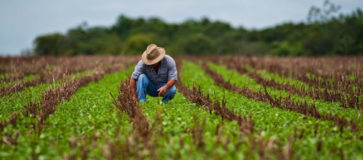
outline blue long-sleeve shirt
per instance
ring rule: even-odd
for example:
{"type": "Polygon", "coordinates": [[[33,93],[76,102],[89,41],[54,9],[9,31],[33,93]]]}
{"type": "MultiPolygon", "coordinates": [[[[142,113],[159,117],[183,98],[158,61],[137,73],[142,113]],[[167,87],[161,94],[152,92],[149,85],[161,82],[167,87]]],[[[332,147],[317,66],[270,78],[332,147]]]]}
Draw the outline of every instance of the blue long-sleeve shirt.
{"type": "Polygon", "coordinates": [[[158,84],[163,84],[172,79],[177,80],[177,71],[175,62],[173,58],[166,54],[162,60],[157,73],[155,71],[151,66],[146,65],[140,60],[135,67],[135,69],[131,76],[131,78],[136,79],[142,74],[144,74],[148,77],[151,82],[157,85],[158,84]]]}

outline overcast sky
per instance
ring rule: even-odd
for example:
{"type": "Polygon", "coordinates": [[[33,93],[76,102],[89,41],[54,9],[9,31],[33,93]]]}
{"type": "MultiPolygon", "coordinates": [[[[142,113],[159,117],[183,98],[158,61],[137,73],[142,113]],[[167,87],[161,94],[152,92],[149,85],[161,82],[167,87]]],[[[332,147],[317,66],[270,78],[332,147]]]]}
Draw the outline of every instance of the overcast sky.
{"type": "MultiPolygon", "coordinates": [[[[204,16],[214,20],[218,19],[230,23],[234,26],[242,26],[249,29],[254,28],[260,29],[266,27],[289,21],[297,22],[306,21],[307,13],[312,5],[318,6],[322,6],[323,0],[198,0],[124,0],[0,0],[0,55],[10,54],[14,55],[19,54],[22,50],[31,48],[35,37],[43,34],[57,32],[65,33],[70,28],[77,26],[83,22],[87,22],[91,26],[99,25],[108,26],[114,24],[118,16],[122,14],[132,17],[137,17],[141,16],[146,17],[157,16],[168,22],[181,22],[189,18],[199,19],[204,16]]],[[[348,13],[358,8],[363,8],[363,0],[332,0],[330,1],[341,6],[341,12],[348,13]]]]}

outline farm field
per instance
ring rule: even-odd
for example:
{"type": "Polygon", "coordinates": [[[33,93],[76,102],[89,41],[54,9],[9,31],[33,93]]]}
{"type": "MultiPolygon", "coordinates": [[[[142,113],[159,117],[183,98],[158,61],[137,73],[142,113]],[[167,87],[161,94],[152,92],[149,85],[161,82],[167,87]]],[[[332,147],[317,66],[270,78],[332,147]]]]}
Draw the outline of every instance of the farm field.
{"type": "Polygon", "coordinates": [[[234,57],[230,56],[208,57],[175,57],[178,71],[177,93],[173,100],[166,104],[160,103],[161,98],[148,98],[146,103],[134,102],[130,94],[129,78],[139,57],[123,56],[78,56],[74,57],[26,57],[0,58],[0,159],[363,159],[363,121],[361,117],[363,110],[363,58],[353,57],[302,57],[296,58],[280,57],[234,57]]]}

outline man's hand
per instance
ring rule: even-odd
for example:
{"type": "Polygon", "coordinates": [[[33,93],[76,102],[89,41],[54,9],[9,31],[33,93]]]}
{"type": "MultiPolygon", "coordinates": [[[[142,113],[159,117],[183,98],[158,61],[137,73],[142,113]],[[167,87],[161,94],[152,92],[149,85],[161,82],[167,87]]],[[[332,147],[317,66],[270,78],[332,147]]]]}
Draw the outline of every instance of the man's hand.
{"type": "Polygon", "coordinates": [[[164,95],[166,92],[168,88],[168,87],[169,86],[165,85],[161,87],[157,90],[159,92],[158,96],[164,96],[164,95]]]}
{"type": "Polygon", "coordinates": [[[176,81],[173,79],[172,79],[168,81],[167,84],[161,87],[157,90],[159,92],[158,96],[164,96],[164,95],[169,88],[174,85],[176,81]]]}

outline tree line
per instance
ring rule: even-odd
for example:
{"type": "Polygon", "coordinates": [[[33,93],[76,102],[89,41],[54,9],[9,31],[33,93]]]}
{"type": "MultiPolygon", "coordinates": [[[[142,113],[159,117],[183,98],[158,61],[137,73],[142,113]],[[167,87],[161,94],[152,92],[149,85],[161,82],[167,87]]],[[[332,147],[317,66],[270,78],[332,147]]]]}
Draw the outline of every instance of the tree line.
{"type": "Polygon", "coordinates": [[[358,9],[349,14],[341,14],[333,16],[331,14],[340,8],[328,3],[323,5],[328,9],[311,7],[307,22],[294,23],[290,22],[259,30],[254,29],[250,30],[243,27],[234,27],[227,23],[222,21],[213,21],[205,17],[198,20],[190,19],[180,23],[168,23],[157,17],[147,18],[131,18],[124,15],[119,16],[115,24],[109,27],[91,27],[84,23],[74,28],[69,29],[66,33],[55,33],[38,36],[34,41],[34,55],[78,55],[83,54],[92,55],[97,54],[136,55],[141,54],[149,43],[154,43],[166,48],[167,54],[176,55],[204,55],[217,54],[221,55],[228,54],[251,55],[299,56],[332,55],[363,55],[363,12],[358,9]]]}

